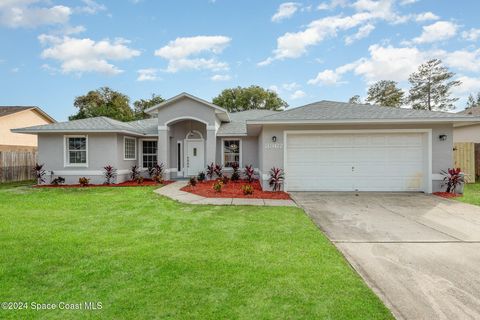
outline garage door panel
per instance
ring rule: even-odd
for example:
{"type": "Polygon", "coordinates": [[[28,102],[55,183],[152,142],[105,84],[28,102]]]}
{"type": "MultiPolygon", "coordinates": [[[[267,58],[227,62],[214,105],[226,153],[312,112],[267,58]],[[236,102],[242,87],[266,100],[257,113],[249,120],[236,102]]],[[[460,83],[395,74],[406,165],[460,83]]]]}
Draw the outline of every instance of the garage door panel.
{"type": "Polygon", "coordinates": [[[294,191],[308,190],[313,191],[351,191],[355,190],[366,191],[423,191],[425,176],[425,150],[423,134],[419,133],[387,133],[327,134],[313,133],[315,134],[287,135],[286,148],[286,181],[288,189],[294,191]]]}

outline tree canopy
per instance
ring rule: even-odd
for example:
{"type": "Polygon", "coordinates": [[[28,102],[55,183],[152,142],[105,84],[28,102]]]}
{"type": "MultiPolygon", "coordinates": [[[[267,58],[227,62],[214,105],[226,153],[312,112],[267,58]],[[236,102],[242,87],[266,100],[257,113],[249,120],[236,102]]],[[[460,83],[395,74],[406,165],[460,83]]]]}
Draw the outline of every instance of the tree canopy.
{"type": "Polygon", "coordinates": [[[134,115],[136,119],[143,119],[151,117],[143,111],[147,109],[163,102],[164,100],[161,96],[153,94],[152,93],[152,97],[149,99],[141,99],[134,102],[134,115]]]}
{"type": "Polygon", "coordinates": [[[144,112],[145,109],[150,107],[163,101],[162,97],[154,94],[151,99],[141,99],[134,102],[134,110],[130,106],[130,100],[128,96],[113,90],[108,87],[102,87],[98,89],[90,91],[86,94],[75,98],[74,105],[78,110],[76,114],[69,117],[69,120],[74,120],[102,116],[104,116],[121,121],[131,121],[137,119],[149,118],[150,116],[144,112]]]}
{"type": "Polygon", "coordinates": [[[349,103],[356,104],[362,104],[362,102],[359,95],[355,95],[351,97],[348,101],[349,103]]]}
{"type": "Polygon", "coordinates": [[[224,89],[217,97],[213,98],[213,103],[224,108],[230,112],[235,112],[254,109],[259,109],[278,110],[289,107],[288,106],[287,102],[280,98],[276,92],[262,88],[262,87],[254,85],[248,87],[241,87],[239,86],[235,88],[224,89]]]}
{"type": "Polygon", "coordinates": [[[462,82],[451,80],[455,74],[442,65],[442,61],[438,59],[432,59],[419,66],[418,70],[410,75],[409,80],[411,86],[408,99],[414,109],[435,110],[448,110],[454,107],[453,103],[459,99],[457,98],[451,97],[451,89],[456,86],[459,86],[462,82]]]}
{"type": "Polygon", "coordinates": [[[403,104],[404,100],[404,91],[397,87],[397,82],[389,80],[382,80],[373,84],[368,90],[368,95],[365,101],[382,106],[391,107],[399,107],[403,104]]]}
{"type": "Polygon", "coordinates": [[[466,107],[466,108],[479,107],[480,107],[480,92],[478,92],[475,97],[473,94],[470,94],[467,100],[466,107]]]}

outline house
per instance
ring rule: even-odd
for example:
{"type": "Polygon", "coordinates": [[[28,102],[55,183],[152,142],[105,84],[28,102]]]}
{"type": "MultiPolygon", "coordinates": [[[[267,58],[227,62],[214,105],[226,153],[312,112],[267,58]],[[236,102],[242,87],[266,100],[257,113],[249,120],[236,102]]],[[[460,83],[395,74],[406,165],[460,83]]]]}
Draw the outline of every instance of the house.
{"type": "Polygon", "coordinates": [[[218,163],[229,169],[234,161],[242,167],[251,164],[256,170],[263,186],[268,187],[269,170],[273,167],[279,167],[285,170],[285,191],[417,191],[429,193],[440,190],[441,178],[440,171],[452,167],[453,127],[460,125],[480,123],[480,119],[468,115],[323,101],[284,111],[253,110],[235,113],[230,113],[218,106],[186,93],[182,93],[146,110],[153,118],[125,123],[102,117],[17,129],[13,132],[37,134],[39,141],[39,159],[46,169],[66,178],[68,183],[77,183],[79,177],[85,176],[92,179],[92,183],[103,183],[103,166],[111,165],[118,169],[118,182],[129,179],[129,169],[135,164],[145,169],[157,163],[163,163],[166,168],[166,177],[173,179],[196,175],[211,163],[218,163]]]}
{"type": "Polygon", "coordinates": [[[35,135],[31,135],[11,132],[11,129],[21,127],[40,125],[55,123],[55,120],[38,107],[32,106],[0,106],[0,151],[28,151],[35,150],[37,146],[37,138],[35,135]]]}
{"type": "MultiPolygon", "coordinates": [[[[456,142],[469,142],[480,143],[480,123],[474,123],[468,125],[455,127],[453,141],[456,142]]],[[[459,112],[458,114],[476,116],[480,116],[480,105],[475,107],[471,107],[459,112]]]]}

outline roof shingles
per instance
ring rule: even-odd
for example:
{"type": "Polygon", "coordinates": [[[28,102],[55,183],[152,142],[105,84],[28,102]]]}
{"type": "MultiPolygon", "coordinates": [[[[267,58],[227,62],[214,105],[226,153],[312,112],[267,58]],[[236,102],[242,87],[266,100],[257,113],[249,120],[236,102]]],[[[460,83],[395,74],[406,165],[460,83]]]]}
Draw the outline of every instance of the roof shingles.
{"type": "Polygon", "coordinates": [[[369,120],[373,119],[378,120],[396,119],[400,120],[417,119],[441,119],[464,118],[469,116],[462,114],[457,114],[445,112],[439,112],[424,110],[418,110],[403,108],[384,107],[375,105],[355,104],[322,100],[318,102],[271,115],[265,116],[257,120],[266,121],[278,121],[301,120],[369,120]]]}

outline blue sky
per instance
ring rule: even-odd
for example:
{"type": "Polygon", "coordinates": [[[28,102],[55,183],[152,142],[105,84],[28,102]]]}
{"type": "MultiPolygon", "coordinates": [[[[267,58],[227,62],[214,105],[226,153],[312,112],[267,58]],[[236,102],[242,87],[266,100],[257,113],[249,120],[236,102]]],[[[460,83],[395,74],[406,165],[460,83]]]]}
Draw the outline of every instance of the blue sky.
{"type": "Polygon", "coordinates": [[[408,76],[421,63],[431,58],[441,58],[463,83],[454,93],[459,99],[457,109],[463,109],[466,95],[480,90],[480,27],[478,20],[480,1],[396,0],[257,1],[209,0],[183,1],[123,0],[112,1],[91,0],[0,0],[0,89],[0,105],[38,105],[58,120],[63,120],[75,112],[73,101],[75,97],[102,86],[107,86],[127,94],[133,100],[150,97],[153,92],[167,98],[185,91],[209,100],[228,87],[256,84],[275,90],[293,107],[322,99],[345,101],[356,93],[364,98],[369,84],[381,79],[396,80],[406,90],[408,76]]]}

